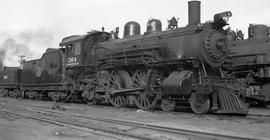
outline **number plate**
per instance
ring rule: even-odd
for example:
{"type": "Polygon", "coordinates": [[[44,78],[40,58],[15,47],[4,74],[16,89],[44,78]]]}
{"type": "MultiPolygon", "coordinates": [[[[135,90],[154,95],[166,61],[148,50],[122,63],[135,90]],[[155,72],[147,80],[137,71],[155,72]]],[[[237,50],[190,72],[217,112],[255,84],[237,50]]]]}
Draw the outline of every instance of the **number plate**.
{"type": "Polygon", "coordinates": [[[69,57],[67,60],[67,64],[68,66],[79,65],[79,61],[78,63],[77,60],[78,62],[77,57],[69,57]]]}

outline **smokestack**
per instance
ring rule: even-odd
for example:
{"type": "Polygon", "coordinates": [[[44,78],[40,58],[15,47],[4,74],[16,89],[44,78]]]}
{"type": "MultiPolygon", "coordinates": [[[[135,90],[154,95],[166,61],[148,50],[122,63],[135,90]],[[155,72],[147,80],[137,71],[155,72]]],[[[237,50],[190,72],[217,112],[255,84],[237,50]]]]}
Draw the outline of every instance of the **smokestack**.
{"type": "Polygon", "coordinates": [[[189,18],[188,22],[188,26],[194,25],[198,25],[200,22],[200,6],[201,2],[199,1],[189,1],[188,4],[188,18],[189,18]]]}

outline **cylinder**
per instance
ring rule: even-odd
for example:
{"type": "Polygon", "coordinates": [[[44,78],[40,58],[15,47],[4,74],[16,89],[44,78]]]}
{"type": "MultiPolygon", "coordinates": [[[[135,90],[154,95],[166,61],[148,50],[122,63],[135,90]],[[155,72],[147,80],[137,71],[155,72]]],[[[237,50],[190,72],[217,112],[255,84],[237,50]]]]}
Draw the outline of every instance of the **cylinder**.
{"type": "Polygon", "coordinates": [[[188,23],[188,25],[198,25],[200,22],[200,6],[201,2],[199,1],[189,1],[188,4],[188,20],[189,18],[188,23]]]}
{"type": "Polygon", "coordinates": [[[140,35],[140,27],[139,23],[138,23],[134,21],[129,21],[131,22],[126,23],[124,27],[124,37],[130,37],[136,35],[140,35]]]}
{"type": "Polygon", "coordinates": [[[162,87],[164,91],[164,94],[169,95],[176,95],[181,96],[186,95],[190,95],[192,88],[192,82],[188,79],[191,73],[191,72],[188,71],[178,72],[175,71],[170,74],[169,77],[164,80],[162,84],[162,87]]]}

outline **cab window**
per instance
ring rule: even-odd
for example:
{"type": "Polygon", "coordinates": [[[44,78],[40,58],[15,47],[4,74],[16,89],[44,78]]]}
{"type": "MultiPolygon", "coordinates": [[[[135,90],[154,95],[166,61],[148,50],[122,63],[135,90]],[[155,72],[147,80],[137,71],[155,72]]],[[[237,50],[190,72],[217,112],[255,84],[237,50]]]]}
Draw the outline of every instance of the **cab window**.
{"type": "Polygon", "coordinates": [[[73,50],[72,44],[70,44],[66,46],[67,55],[68,54],[72,54],[72,50],[73,50]]]}
{"type": "Polygon", "coordinates": [[[80,43],[74,43],[74,54],[76,55],[80,55],[81,51],[81,47],[80,43]]]}

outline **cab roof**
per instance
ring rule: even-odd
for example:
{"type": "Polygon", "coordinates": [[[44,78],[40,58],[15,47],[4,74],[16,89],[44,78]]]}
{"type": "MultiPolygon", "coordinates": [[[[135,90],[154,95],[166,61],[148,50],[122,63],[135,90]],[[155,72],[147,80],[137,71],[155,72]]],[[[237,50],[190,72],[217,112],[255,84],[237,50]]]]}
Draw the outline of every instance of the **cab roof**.
{"type": "Polygon", "coordinates": [[[80,41],[84,39],[86,36],[87,35],[71,35],[73,36],[69,36],[62,39],[62,42],[59,43],[60,46],[64,46],[74,42],[76,41],[80,41]]]}
{"type": "Polygon", "coordinates": [[[82,35],[74,35],[68,36],[62,39],[62,42],[59,43],[60,46],[64,46],[72,43],[77,41],[81,41],[87,37],[88,36],[95,35],[93,34],[103,33],[100,31],[93,30],[89,32],[86,33],[88,34],[82,35]]]}

